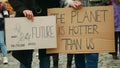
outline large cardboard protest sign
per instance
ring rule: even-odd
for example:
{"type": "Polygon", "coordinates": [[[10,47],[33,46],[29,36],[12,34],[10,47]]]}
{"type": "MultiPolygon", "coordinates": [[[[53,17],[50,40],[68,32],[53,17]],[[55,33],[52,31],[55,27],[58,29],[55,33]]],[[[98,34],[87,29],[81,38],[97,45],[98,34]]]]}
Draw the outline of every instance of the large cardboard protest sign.
{"type": "Polygon", "coordinates": [[[34,21],[28,20],[28,19],[24,17],[14,18],[6,18],[5,20],[5,24],[6,40],[7,50],[20,50],[35,49],[50,48],[56,48],[57,44],[56,37],[56,17],[54,16],[44,16],[42,17],[36,17],[35,16],[34,21]]]}
{"type": "Polygon", "coordinates": [[[51,15],[55,15],[57,19],[57,37],[58,45],[57,49],[48,49],[47,52],[50,53],[90,53],[107,52],[114,52],[114,24],[113,7],[111,6],[98,6],[96,7],[85,7],[80,10],[75,10],[71,8],[57,8],[49,9],[48,14],[51,15]]]}

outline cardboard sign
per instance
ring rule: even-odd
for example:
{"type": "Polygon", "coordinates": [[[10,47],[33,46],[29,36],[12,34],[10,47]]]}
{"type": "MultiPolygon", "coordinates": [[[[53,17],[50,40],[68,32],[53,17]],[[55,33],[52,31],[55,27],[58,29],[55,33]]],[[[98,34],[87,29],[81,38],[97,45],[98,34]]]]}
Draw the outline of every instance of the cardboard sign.
{"type": "Polygon", "coordinates": [[[5,21],[5,26],[6,36],[6,40],[7,50],[20,50],[35,49],[51,48],[55,48],[57,47],[56,34],[56,17],[54,16],[44,16],[42,17],[35,17],[33,22],[24,17],[12,18],[6,18],[5,21]]]}
{"type": "Polygon", "coordinates": [[[51,15],[55,15],[57,19],[57,39],[58,45],[57,49],[48,49],[47,52],[50,53],[91,53],[108,52],[114,52],[114,24],[113,7],[111,6],[99,6],[97,7],[85,7],[79,10],[75,10],[71,8],[57,8],[49,9],[48,14],[51,15]]]}

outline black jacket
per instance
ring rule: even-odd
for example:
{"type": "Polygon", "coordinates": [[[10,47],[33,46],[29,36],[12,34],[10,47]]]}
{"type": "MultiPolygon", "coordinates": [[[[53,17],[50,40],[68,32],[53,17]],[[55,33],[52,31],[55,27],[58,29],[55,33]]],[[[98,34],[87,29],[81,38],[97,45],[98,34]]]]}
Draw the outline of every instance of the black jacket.
{"type": "Polygon", "coordinates": [[[32,10],[35,16],[44,16],[47,15],[47,10],[48,8],[59,7],[60,6],[60,0],[8,0],[11,5],[13,8],[15,10],[16,14],[17,17],[20,17],[23,16],[23,13],[22,12],[23,12],[23,10],[27,9],[32,10]],[[39,11],[42,13],[39,13],[39,11]],[[42,11],[42,12],[41,11],[42,11]],[[38,12],[38,13],[37,13],[38,12]]]}
{"type": "Polygon", "coordinates": [[[3,5],[0,5],[2,8],[0,10],[0,30],[4,30],[4,21],[5,23],[4,19],[5,17],[9,17],[8,11],[6,9],[3,5]]]}

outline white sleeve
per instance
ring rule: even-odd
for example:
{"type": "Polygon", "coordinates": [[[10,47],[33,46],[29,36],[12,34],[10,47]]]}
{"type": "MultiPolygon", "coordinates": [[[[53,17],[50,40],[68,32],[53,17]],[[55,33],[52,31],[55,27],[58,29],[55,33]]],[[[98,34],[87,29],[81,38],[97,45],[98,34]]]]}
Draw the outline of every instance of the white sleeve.
{"type": "Polygon", "coordinates": [[[66,0],[65,2],[65,6],[63,7],[69,7],[70,3],[74,2],[72,1],[74,0],[66,0]]]}
{"type": "Polygon", "coordinates": [[[7,10],[5,10],[4,9],[3,14],[8,16],[9,15],[7,10]]]}

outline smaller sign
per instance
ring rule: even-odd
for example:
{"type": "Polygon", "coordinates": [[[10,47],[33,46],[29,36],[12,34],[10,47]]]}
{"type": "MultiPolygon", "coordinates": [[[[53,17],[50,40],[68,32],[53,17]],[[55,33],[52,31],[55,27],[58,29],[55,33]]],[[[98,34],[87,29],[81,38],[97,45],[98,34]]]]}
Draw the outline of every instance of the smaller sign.
{"type": "Polygon", "coordinates": [[[6,40],[7,50],[20,50],[35,49],[53,48],[56,48],[57,47],[56,34],[56,17],[54,16],[45,16],[41,17],[36,17],[35,16],[34,21],[28,20],[28,19],[24,17],[12,18],[6,18],[5,21],[5,26],[6,36],[6,40]]]}

